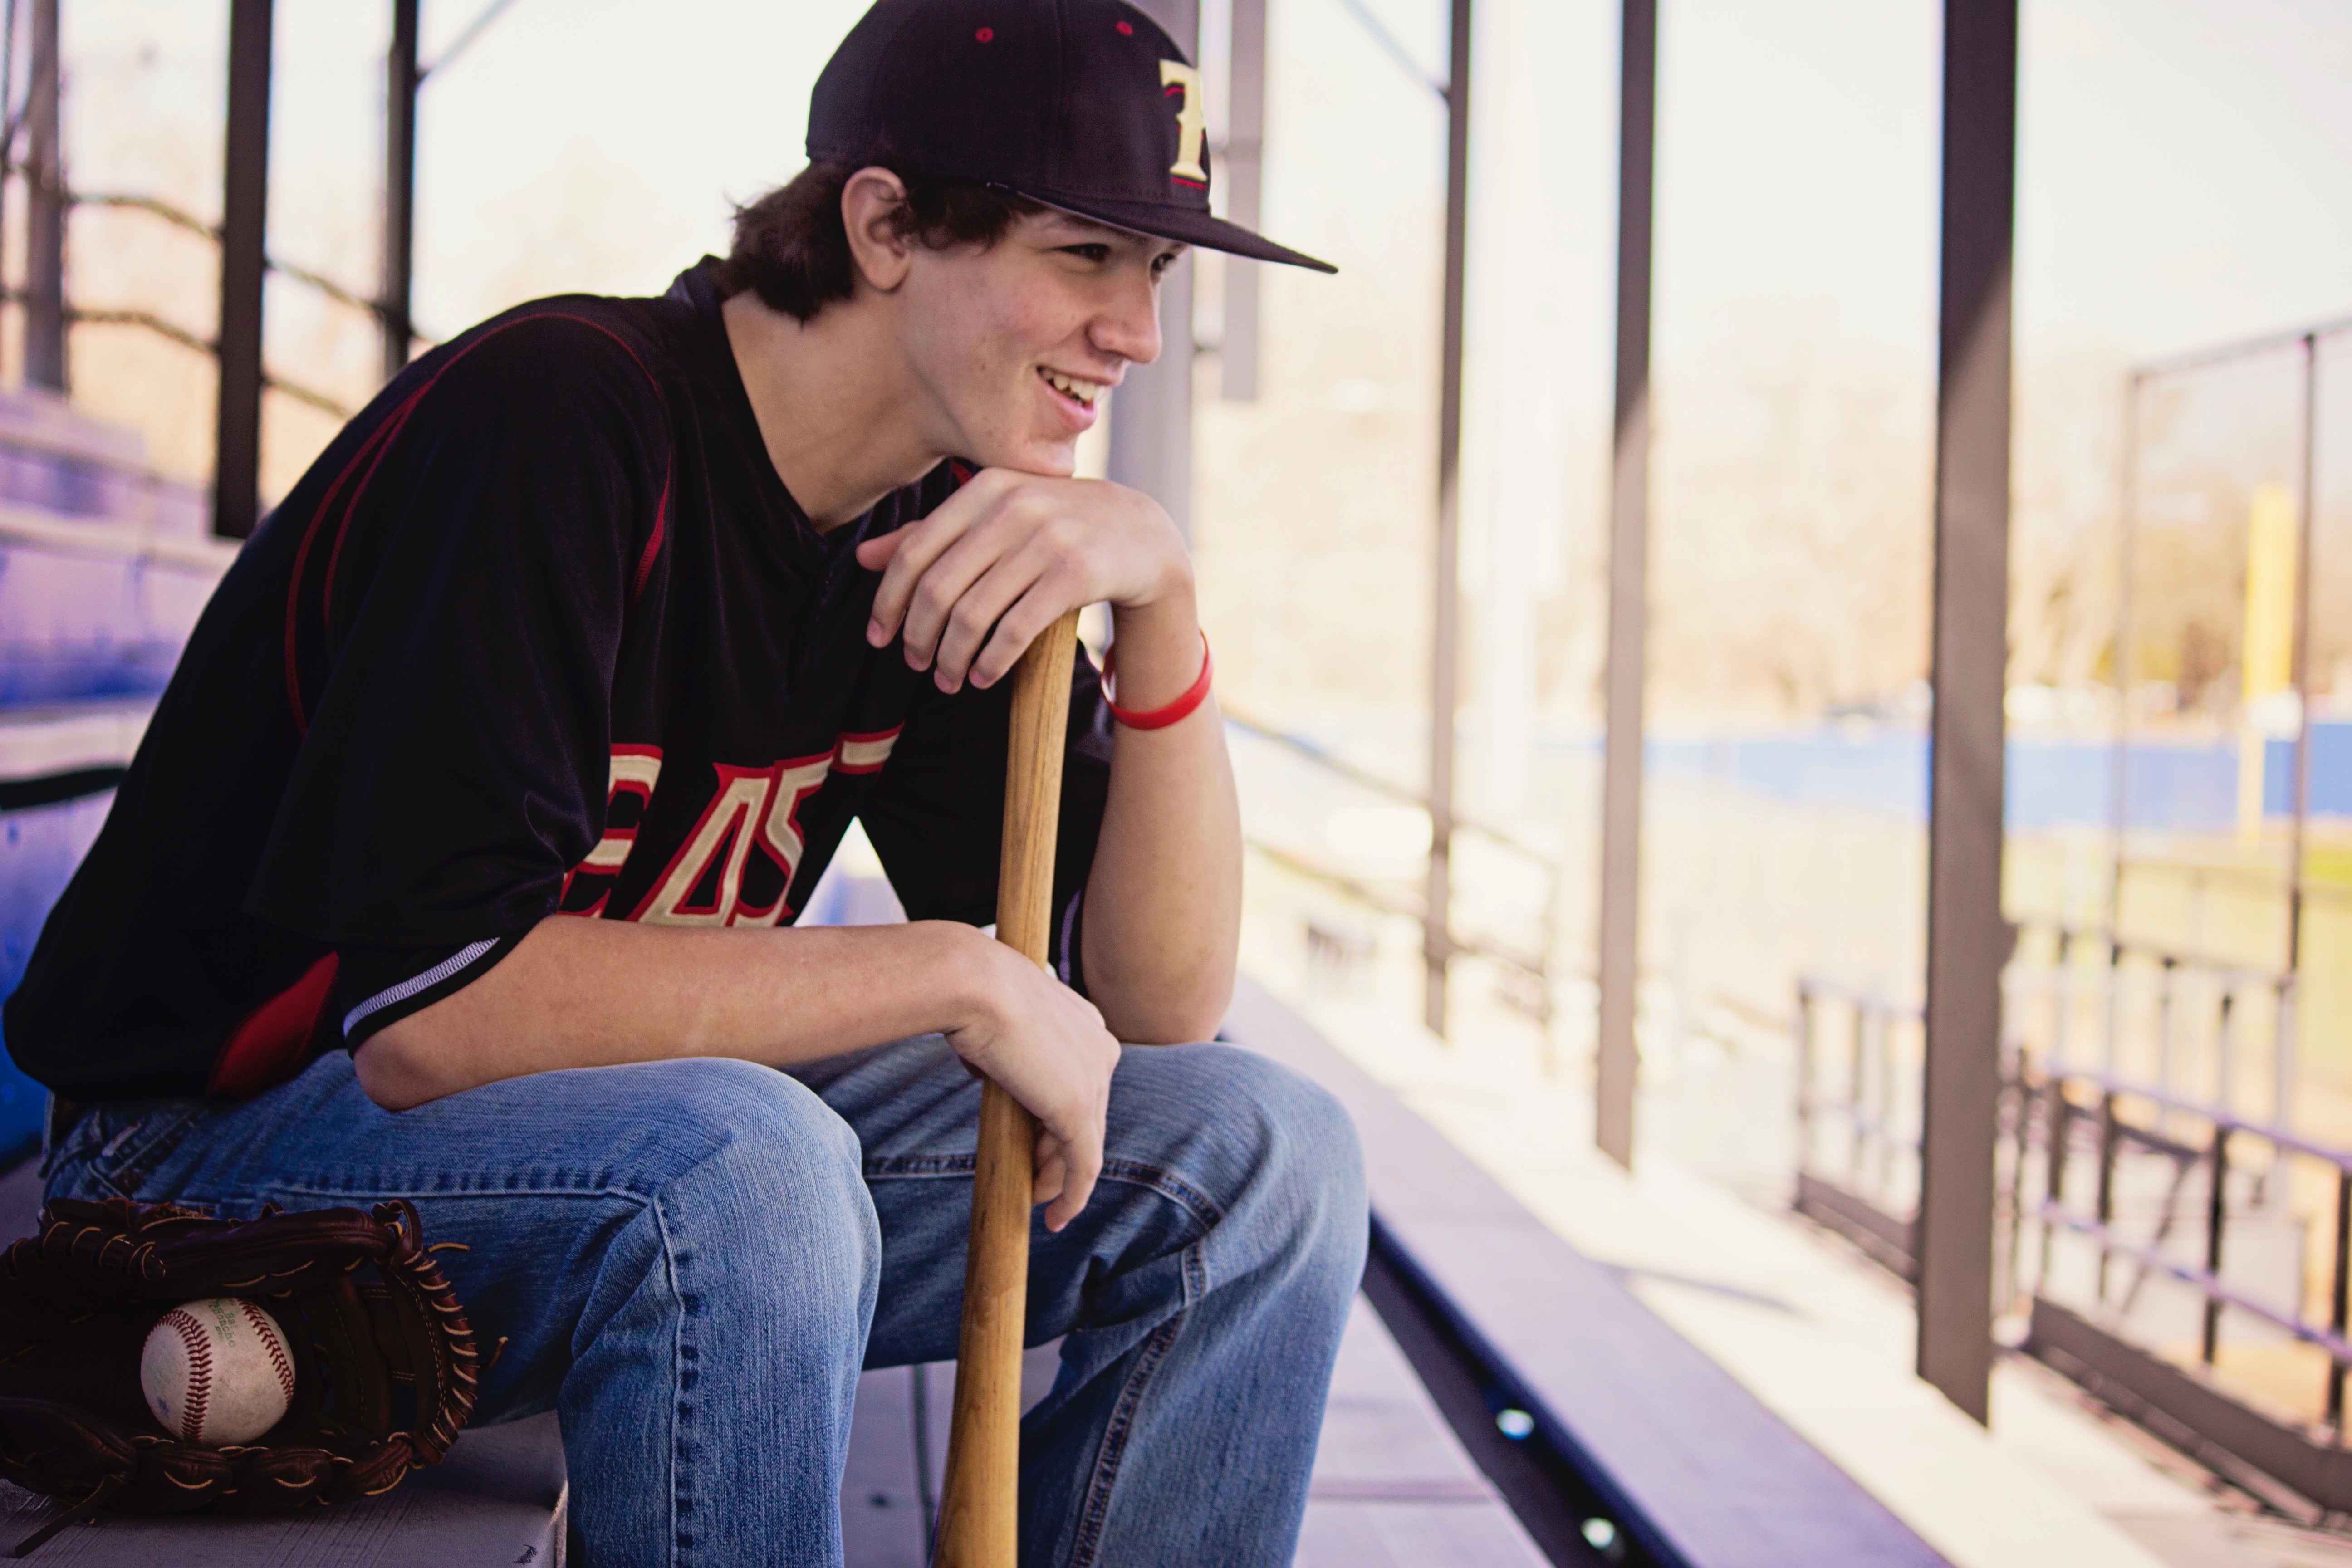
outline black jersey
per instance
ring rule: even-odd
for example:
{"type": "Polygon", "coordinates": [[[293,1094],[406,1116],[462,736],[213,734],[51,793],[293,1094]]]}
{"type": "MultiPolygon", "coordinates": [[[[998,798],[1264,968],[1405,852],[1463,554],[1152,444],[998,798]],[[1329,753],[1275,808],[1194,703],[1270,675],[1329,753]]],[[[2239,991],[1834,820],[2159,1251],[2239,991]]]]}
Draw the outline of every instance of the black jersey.
{"type": "MultiPolygon", "coordinates": [[[[855,544],[923,516],[960,482],[950,464],[826,535],[815,531],[773,470],[739,376],[705,262],[658,300],[557,298],[499,316],[411,365],[344,429],[240,553],[199,622],[94,847],[54,910],[5,1016],[17,1065],[64,1097],[249,1096],[476,978],[550,914],[719,926],[772,926],[802,909],[850,822],[861,818],[910,917],[993,920],[1011,682],[950,696],[864,635],[878,575],[857,565],[855,544]]],[[[1076,669],[1055,891],[1056,963],[1074,981],[1076,914],[1108,787],[1109,726],[1095,670],[1082,656],[1076,669]]]]}

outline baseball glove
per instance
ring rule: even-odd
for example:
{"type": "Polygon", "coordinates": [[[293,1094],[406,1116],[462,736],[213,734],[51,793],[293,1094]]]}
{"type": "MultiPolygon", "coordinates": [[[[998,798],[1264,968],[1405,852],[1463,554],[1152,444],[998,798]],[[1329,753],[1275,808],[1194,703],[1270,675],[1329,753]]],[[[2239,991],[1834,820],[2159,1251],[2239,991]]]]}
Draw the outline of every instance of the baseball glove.
{"type": "Polygon", "coordinates": [[[107,1507],[131,1511],[284,1512],[388,1491],[414,1468],[440,1461],[469,1415],[481,1364],[474,1336],[406,1202],[296,1213],[269,1208],[249,1223],[214,1219],[193,1208],[110,1199],[100,1203],[58,1200],[42,1211],[39,1234],[13,1243],[0,1259],[0,1477],[71,1505],[16,1549],[22,1557],[66,1524],[107,1507]],[[249,1447],[202,1447],[178,1441],[151,1415],[140,1384],[141,1347],[155,1321],[173,1303],[224,1295],[258,1300],[282,1325],[295,1362],[294,1393],[285,1418],[249,1447]]]}

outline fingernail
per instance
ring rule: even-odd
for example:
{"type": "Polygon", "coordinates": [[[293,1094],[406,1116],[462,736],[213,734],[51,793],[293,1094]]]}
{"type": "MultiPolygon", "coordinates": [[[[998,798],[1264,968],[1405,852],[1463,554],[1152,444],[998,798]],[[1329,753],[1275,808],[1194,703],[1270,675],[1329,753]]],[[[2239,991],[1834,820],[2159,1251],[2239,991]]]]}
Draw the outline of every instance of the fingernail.
{"type": "Polygon", "coordinates": [[[887,633],[878,619],[870,619],[866,630],[867,640],[872,647],[882,647],[887,640],[887,633]]]}

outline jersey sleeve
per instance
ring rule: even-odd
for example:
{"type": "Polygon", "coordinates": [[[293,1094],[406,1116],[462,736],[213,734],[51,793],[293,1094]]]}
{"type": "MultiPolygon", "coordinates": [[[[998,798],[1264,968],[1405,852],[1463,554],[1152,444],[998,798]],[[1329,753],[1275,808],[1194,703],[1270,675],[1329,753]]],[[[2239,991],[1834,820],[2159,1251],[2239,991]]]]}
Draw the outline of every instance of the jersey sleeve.
{"type": "Polygon", "coordinates": [[[244,905],[251,917],[337,948],[345,977],[334,1000],[375,1027],[478,975],[557,905],[565,875],[593,846],[607,779],[611,686],[633,600],[659,546],[668,489],[668,432],[659,389],[623,339],[593,321],[541,316],[489,328],[407,400],[348,500],[331,493],[292,573],[288,612],[288,696],[304,736],[244,905]]]}
{"type": "MultiPolygon", "coordinates": [[[[995,921],[1005,796],[1012,680],[983,690],[967,688],[950,697],[929,689],[910,714],[861,818],[909,920],[951,919],[981,926],[995,921]]],[[[1055,867],[1049,961],[1065,982],[1084,992],[1079,915],[1108,797],[1112,736],[1098,671],[1081,647],[1073,670],[1055,867]]]]}

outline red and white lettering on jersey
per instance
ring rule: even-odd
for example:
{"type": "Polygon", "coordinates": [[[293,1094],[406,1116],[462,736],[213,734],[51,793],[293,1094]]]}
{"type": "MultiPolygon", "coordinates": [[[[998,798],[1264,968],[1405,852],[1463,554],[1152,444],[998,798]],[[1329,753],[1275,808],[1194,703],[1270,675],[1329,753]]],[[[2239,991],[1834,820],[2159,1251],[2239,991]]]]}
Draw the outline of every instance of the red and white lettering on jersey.
{"type": "Polygon", "coordinates": [[[839,737],[834,755],[835,770],[847,774],[862,774],[878,772],[888,756],[900,731],[895,728],[888,731],[867,733],[845,732],[839,737]]]}
{"type": "MultiPolygon", "coordinates": [[[[892,731],[843,733],[829,752],[782,760],[757,769],[714,763],[718,788],[654,885],[626,918],[647,922],[709,926],[772,926],[793,912],[786,902],[806,847],[797,816],[803,802],[822,789],[830,773],[870,774],[882,769],[900,731],[892,731]],[[755,850],[772,862],[782,878],[775,901],[763,906],[746,903],[741,896],[745,868],[755,850]]],[[[660,751],[651,747],[614,747],[611,799],[631,791],[648,805],[660,773],[660,751]]],[[[638,829],[610,829],[575,872],[618,873],[635,847],[638,829]]],[[[602,898],[581,915],[602,914],[605,903],[602,898]]]]}
{"type": "MultiPolygon", "coordinates": [[[[658,746],[616,745],[612,750],[608,787],[607,811],[608,824],[613,803],[625,793],[635,795],[638,804],[637,820],[641,822],[661,773],[662,752],[658,746]]],[[[622,827],[608,826],[601,840],[581,863],[581,869],[595,871],[617,870],[625,861],[636,837],[636,826],[622,827]]]]}
{"type": "Polygon", "coordinates": [[[740,885],[744,861],[751,850],[753,833],[748,830],[758,822],[773,782],[770,771],[740,769],[720,763],[714,765],[720,785],[657,882],[629,917],[641,921],[689,925],[723,925],[728,921],[740,885]],[[695,900],[695,890],[709,880],[712,868],[724,862],[707,905],[695,900]]]}
{"type": "MultiPolygon", "coordinates": [[[[607,826],[604,835],[581,863],[567,873],[559,902],[560,910],[574,879],[582,874],[611,875],[621,869],[633,847],[661,773],[663,753],[658,746],[625,744],[613,746],[608,775],[607,826]],[[635,796],[637,809],[631,826],[611,826],[612,808],[624,794],[635,796]]],[[[599,897],[594,904],[572,912],[587,919],[602,914],[610,892],[599,897]]]]}
{"type": "Polygon", "coordinates": [[[798,871],[805,843],[796,817],[801,803],[822,788],[840,751],[834,752],[813,758],[778,763],[771,773],[766,809],[761,833],[761,847],[782,871],[782,889],[773,905],[761,909],[745,905],[738,896],[733,900],[728,924],[748,926],[775,925],[788,911],[785,898],[798,871]]]}

